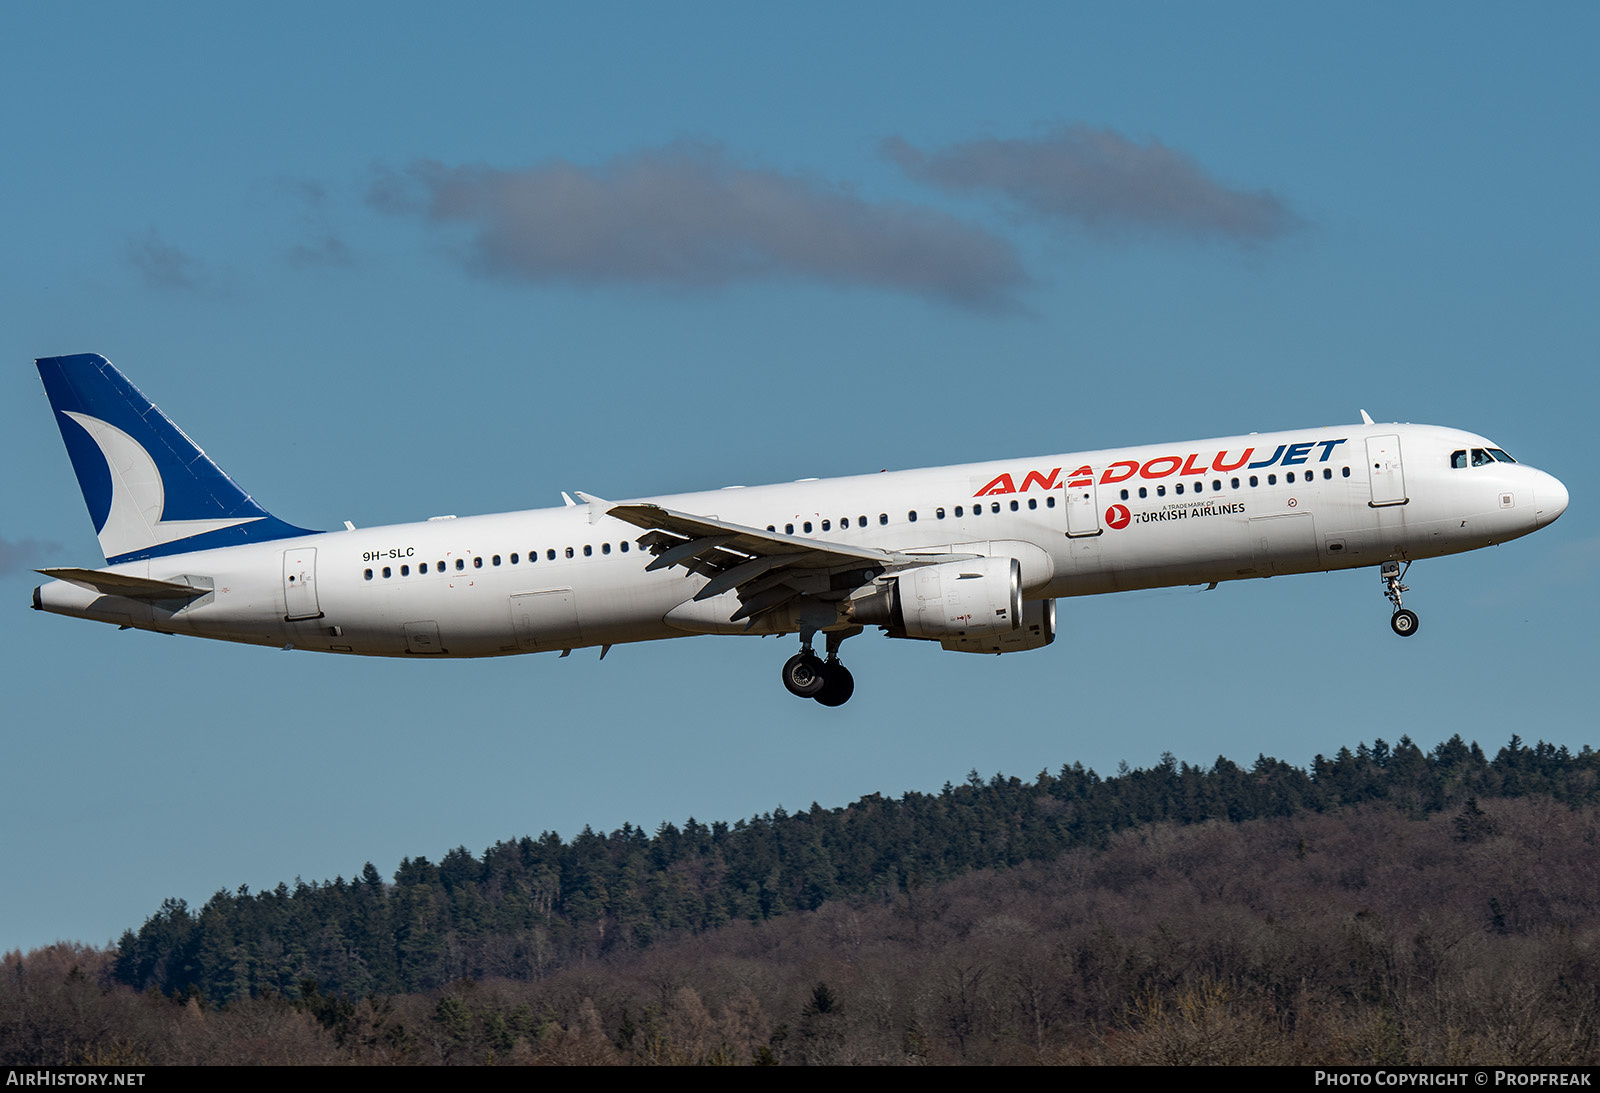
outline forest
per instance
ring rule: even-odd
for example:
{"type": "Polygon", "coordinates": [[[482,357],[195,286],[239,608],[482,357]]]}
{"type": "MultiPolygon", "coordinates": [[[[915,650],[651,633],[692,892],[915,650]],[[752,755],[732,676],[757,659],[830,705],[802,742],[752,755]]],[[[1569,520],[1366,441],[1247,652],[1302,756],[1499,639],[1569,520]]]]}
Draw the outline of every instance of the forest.
{"type": "Polygon", "coordinates": [[[1302,768],[1262,756],[1247,768],[1220,757],[1208,768],[1173,760],[1104,777],[1075,764],[1025,780],[976,774],[940,790],[736,820],[522,838],[403,862],[387,880],[369,862],[355,878],[217,893],[198,909],[173,898],[108,951],[67,943],[5,957],[0,979],[0,1059],[10,1064],[179,1062],[592,1063],[1562,1063],[1600,1058],[1600,753],[1511,738],[1493,757],[1457,736],[1425,752],[1408,738],[1341,749],[1302,768]]]}

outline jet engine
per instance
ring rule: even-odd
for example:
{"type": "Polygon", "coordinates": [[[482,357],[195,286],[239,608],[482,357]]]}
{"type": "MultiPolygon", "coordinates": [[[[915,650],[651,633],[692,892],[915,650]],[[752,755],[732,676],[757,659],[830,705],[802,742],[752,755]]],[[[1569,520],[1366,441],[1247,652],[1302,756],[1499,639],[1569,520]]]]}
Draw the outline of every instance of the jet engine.
{"type": "Polygon", "coordinates": [[[1056,633],[1056,600],[1027,601],[1023,606],[1021,624],[1016,630],[1007,633],[944,639],[941,643],[945,650],[971,653],[996,654],[1042,648],[1052,643],[1056,633]]]}
{"type": "Polygon", "coordinates": [[[1019,563],[1011,557],[990,557],[940,563],[914,568],[877,582],[877,590],[853,599],[850,610],[856,624],[882,626],[890,636],[947,642],[1009,634],[1017,629],[1022,619],[1021,576],[1019,563]]]}

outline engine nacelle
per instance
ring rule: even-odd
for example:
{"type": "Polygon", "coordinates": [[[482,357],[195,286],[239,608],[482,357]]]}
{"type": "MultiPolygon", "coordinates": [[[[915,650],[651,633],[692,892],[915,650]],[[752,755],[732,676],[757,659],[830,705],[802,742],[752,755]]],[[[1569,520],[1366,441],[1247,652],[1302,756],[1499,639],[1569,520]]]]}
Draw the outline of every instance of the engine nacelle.
{"type": "Polygon", "coordinates": [[[1052,643],[1056,634],[1056,600],[1028,601],[1023,606],[1021,625],[1015,630],[1007,633],[983,636],[946,639],[941,642],[943,648],[950,651],[987,654],[997,654],[1042,648],[1052,643]]]}
{"type": "Polygon", "coordinates": [[[1017,629],[1022,619],[1021,578],[1019,563],[1011,557],[991,557],[941,563],[908,570],[881,587],[878,593],[854,600],[851,616],[858,624],[883,626],[890,636],[943,641],[1008,634],[1017,629]]]}

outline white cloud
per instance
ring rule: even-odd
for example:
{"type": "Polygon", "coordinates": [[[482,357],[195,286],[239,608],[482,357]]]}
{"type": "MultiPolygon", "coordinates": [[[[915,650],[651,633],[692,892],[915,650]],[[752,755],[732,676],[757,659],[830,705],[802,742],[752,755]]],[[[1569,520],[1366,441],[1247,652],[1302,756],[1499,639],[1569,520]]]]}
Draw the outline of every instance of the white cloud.
{"type": "Polygon", "coordinates": [[[388,213],[419,216],[432,224],[466,224],[473,229],[466,261],[480,275],[524,280],[710,287],[763,278],[797,277],[834,285],[876,287],[933,297],[976,308],[1007,308],[1028,279],[1011,242],[948,214],[910,203],[869,201],[844,188],[812,177],[735,163],[714,145],[679,142],[587,168],[560,160],[520,169],[419,162],[402,171],[381,172],[368,197],[374,206],[388,213]]]}
{"type": "Polygon", "coordinates": [[[914,180],[954,193],[998,197],[1025,214],[1049,220],[1068,221],[1099,228],[1131,228],[1246,243],[1266,242],[1294,230],[1301,223],[1282,199],[1267,190],[1249,191],[1222,184],[1190,156],[1153,140],[1143,145],[1110,129],[1077,124],[1052,126],[1036,139],[979,138],[928,153],[897,137],[886,138],[881,150],[914,180]]]}

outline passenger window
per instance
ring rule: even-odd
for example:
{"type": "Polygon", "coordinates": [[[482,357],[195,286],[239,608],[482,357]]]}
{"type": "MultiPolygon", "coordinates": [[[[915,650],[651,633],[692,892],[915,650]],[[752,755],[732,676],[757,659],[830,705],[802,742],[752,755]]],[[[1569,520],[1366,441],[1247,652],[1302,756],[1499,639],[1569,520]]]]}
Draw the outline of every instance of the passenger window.
{"type": "Polygon", "coordinates": [[[492,565],[497,566],[501,566],[501,556],[497,555],[492,556],[492,565]]]}
{"type": "Polygon", "coordinates": [[[476,556],[473,560],[474,568],[482,568],[483,564],[483,558],[480,556],[476,556]]]}
{"type": "Polygon", "coordinates": [[[621,552],[626,553],[629,551],[629,544],[627,541],[623,541],[620,545],[621,552]]]}
{"type": "Polygon", "coordinates": [[[602,543],[602,554],[607,555],[611,554],[611,544],[607,543],[602,543]]]}
{"type": "Polygon", "coordinates": [[[1240,488],[1240,478],[1235,477],[1230,480],[1230,488],[1235,489],[1240,488]]]}
{"type": "MultiPolygon", "coordinates": [[[[1030,510],[1037,510],[1037,498],[1030,498],[1028,502],[1028,506],[1030,510]]],[[[1124,495],[1126,499],[1126,491],[1123,491],[1124,495]]]]}
{"type": "Polygon", "coordinates": [[[1277,478],[1276,474],[1269,474],[1267,479],[1268,486],[1277,484],[1277,478]]]}
{"type": "Polygon", "coordinates": [[[821,524],[821,529],[823,532],[827,532],[831,530],[831,521],[827,519],[824,519],[821,524]]]}
{"type": "Polygon", "coordinates": [[[583,553],[585,557],[589,557],[593,555],[593,550],[592,545],[586,543],[583,547],[583,553]]]}
{"type": "Polygon", "coordinates": [[[794,525],[791,523],[785,525],[785,534],[793,536],[794,531],[794,525]]]}
{"type": "Polygon", "coordinates": [[[573,547],[569,546],[565,548],[565,554],[566,558],[571,559],[575,557],[575,552],[573,547]]]}
{"type": "Polygon", "coordinates": [[[364,579],[370,581],[374,578],[374,573],[372,569],[368,568],[364,570],[364,579]]]}
{"type": "Polygon", "coordinates": [[[803,523],[803,529],[806,534],[810,534],[812,531],[812,524],[809,520],[803,523]]]}
{"type": "Polygon", "coordinates": [[[1286,479],[1287,483],[1292,484],[1295,482],[1295,472],[1287,472],[1286,479]]]}
{"type": "Polygon", "coordinates": [[[1258,487],[1259,483],[1258,476],[1251,475],[1253,476],[1249,476],[1249,486],[1252,488],[1258,487]]]}
{"type": "Polygon", "coordinates": [[[465,563],[464,559],[458,558],[455,564],[455,568],[460,571],[465,569],[465,563]]]}
{"type": "Polygon", "coordinates": [[[859,515],[857,519],[857,526],[862,528],[866,527],[868,523],[866,515],[859,515]]]}
{"type": "Polygon", "coordinates": [[[388,567],[383,567],[382,571],[382,575],[384,579],[389,579],[391,576],[391,569],[388,567]]]}
{"type": "Polygon", "coordinates": [[[983,515],[983,507],[981,503],[973,505],[972,510],[972,514],[974,517],[983,515]]]}
{"type": "Polygon", "coordinates": [[[1213,480],[1213,491],[1216,492],[1221,490],[1222,486],[1221,480],[1219,479],[1217,480],[1213,480]]]}
{"type": "Polygon", "coordinates": [[[956,506],[954,510],[954,514],[956,518],[962,518],[964,514],[964,510],[963,506],[956,506]]]}
{"type": "Polygon", "coordinates": [[[915,510],[910,510],[908,513],[908,522],[916,522],[917,518],[917,514],[915,510]]]}
{"type": "Polygon", "coordinates": [[[1179,482],[1174,485],[1174,492],[1179,495],[1183,494],[1185,488],[1183,483],[1179,482]]]}
{"type": "Polygon", "coordinates": [[[425,575],[429,572],[429,567],[428,563],[421,563],[419,566],[419,575],[425,575]]]}
{"type": "Polygon", "coordinates": [[[1000,511],[1000,503],[996,502],[992,502],[990,508],[991,514],[998,514],[1000,511]]]}
{"type": "Polygon", "coordinates": [[[400,568],[400,574],[402,577],[410,575],[410,569],[409,565],[402,565],[400,568]]]}
{"type": "Polygon", "coordinates": [[[1050,508],[1054,508],[1056,504],[1056,499],[1053,494],[1046,499],[1046,506],[1050,508]]]}
{"type": "Polygon", "coordinates": [[[775,525],[768,525],[767,528],[768,532],[775,533],[776,530],[775,525]]]}
{"type": "Polygon", "coordinates": [[[1148,492],[1147,487],[1140,487],[1138,493],[1139,498],[1143,499],[1148,496],[1148,492]]]}
{"type": "Polygon", "coordinates": [[[519,554],[514,552],[510,556],[510,564],[517,565],[519,561],[519,554]]]}
{"type": "Polygon", "coordinates": [[[546,554],[548,560],[555,560],[557,556],[557,551],[553,548],[548,548],[546,554]]]}
{"type": "Polygon", "coordinates": [[[1010,510],[1014,512],[1019,511],[1019,502],[1014,499],[1009,503],[1010,510]]]}
{"type": "Polygon", "coordinates": [[[1164,484],[1156,486],[1157,497],[1162,497],[1166,495],[1166,488],[1164,484]]]}
{"type": "Polygon", "coordinates": [[[1323,476],[1324,480],[1331,480],[1332,476],[1332,472],[1331,468],[1323,468],[1323,476]]]}
{"type": "Polygon", "coordinates": [[[946,510],[942,507],[938,507],[936,510],[936,518],[941,520],[946,518],[946,510]]]}
{"type": "Polygon", "coordinates": [[[1351,472],[1349,466],[1342,467],[1342,476],[1346,478],[1350,477],[1351,472]]]}
{"type": "Polygon", "coordinates": [[[886,513],[881,513],[879,517],[879,524],[885,526],[889,523],[889,519],[886,513]]]}

